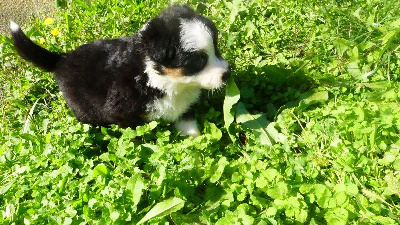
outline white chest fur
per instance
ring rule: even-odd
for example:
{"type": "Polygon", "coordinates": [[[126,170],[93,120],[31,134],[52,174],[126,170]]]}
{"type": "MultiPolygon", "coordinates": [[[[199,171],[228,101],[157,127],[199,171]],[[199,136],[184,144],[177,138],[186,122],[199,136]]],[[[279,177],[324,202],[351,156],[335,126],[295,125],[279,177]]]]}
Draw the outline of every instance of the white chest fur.
{"type": "Polygon", "coordinates": [[[146,66],[146,72],[148,76],[148,86],[161,90],[165,95],[164,97],[157,99],[152,102],[148,103],[147,107],[147,111],[149,115],[150,120],[162,119],[173,122],[177,120],[182,114],[186,112],[191,105],[198,100],[201,92],[200,88],[194,81],[193,83],[194,77],[172,77],[168,76],[160,75],[158,71],[154,69],[154,62],[148,59],[147,58],[145,62],[146,66]]]}
{"type": "Polygon", "coordinates": [[[152,120],[159,119],[161,118],[168,121],[176,121],[182,114],[186,112],[191,105],[196,102],[199,97],[200,93],[200,89],[196,87],[185,87],[187,88],[182,88],[174,93],[170,94],[167,94],[163,97],[152,102],[147,105],[147,109],[149,114],[149,119],[152,120]]]}

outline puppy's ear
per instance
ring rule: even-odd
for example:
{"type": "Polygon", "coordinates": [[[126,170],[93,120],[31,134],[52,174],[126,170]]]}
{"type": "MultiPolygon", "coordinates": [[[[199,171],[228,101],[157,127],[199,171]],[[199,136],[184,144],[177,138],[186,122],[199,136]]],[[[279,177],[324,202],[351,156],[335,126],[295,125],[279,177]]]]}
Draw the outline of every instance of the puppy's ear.
{"type": "Polygon", "coordinates": [[[173,36],[171,31],[167,25],[162,19],[158,18],[154,18],[148,22],[146,26],[142,32],[142,37],[145,44],[146,52],[150,58],[154,61],[158,63],[165,63],[172,60],[175,56],[175,49],[173,45],[174,39],[173,41],[173,36]]]}

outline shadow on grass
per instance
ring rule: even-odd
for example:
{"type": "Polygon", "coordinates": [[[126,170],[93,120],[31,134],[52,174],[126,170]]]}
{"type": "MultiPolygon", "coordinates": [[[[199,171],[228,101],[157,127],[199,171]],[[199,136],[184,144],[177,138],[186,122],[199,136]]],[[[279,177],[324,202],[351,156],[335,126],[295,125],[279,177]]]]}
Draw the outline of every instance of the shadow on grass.
{"type": "Polygon", "coordinates": [[[259,68],[253,66],[249,67],[247,71],[237,71],[235,78],[237,85],[240,90],[241,96],[240,102],[243,102],[248,110],[258,113],[262,111],[266,115],[268,120],[273,120],[279,111],[284,108],[297,107],[300,101],[312,95],[312,93],[307,92],[316,86],[314,80],[299,67],[293,67],[289,69],[279,65],[274,65],[272,66],[266,66],[259,68]]]}
{"type": "MultiPolygon", "coordinates": [[[[272,133],[266,130],[269,123],[276,120],[276,116],[285,108],[297,107],[303,109],[320,102],[320,100],[315,100],[315,94],[316,83],[312,76],[305,71],[301,67],[291,66],[288,70],[287,66],[279,65],[256,67],[251,65],[246,68],[240,70],[233,68],[232,71],[236,84],[240,91],[240,99],[236,105],[236,123],[242,123],[241,127],[245,129],[250,129],[257,133],[256,136],[263,137],[263,143],[269,145],[276,140],[282,138],[276,133],[272,133]]],[[[223,90],[218,93],[206,92],[195,106],[196,117],[201,125],[206,121],[214,123],[219,128],[224,129],[225,125],[223,114],[223,108],[225,91],[223,90]]],[[[247,143],[248,140],[245,134],[240,132],[232,126],[231,134],[235,133],[237,138],[242,144],[247,143]]],[[[223,135],[222,139],[218,142],[222,146],[226,146],[233,142],[228,135],[223,135]]],[[[324,99],[327,99],[327,93],[324,93],[324,99]]],[[[298,65],[304,65],[301,61],[298,65]]]]}
{"type": "MultiPolygon", "coordinates": [[[[252,114],[262,113],[266,116],[260,116],[254,117],[254,121],[248,121],[242,125],[246,128],[246,123],[250,128],[254,128],[253,124],[256,122],[258,127],[267,127],[270,121],[274,121],[277,114],[284,108],[293,107],[297,107],[300,101],[313,94],[309,92],[315,85],[313,79],[299,68],[295,68],[287,69],[282,66],[267,66],[260,68],[251,67],[246,71],[233,71],[237,85],[240,90],[241,94],[240,104],[252,114]]],[[[224,91],[219,93],[202,99],[194,106],[197,118],[200,125],[207,121],[215,123],[220,128],[224,127],[222,108],[224,97],[224,91]]],[[[93,144],[90,148],[85,149],[83,153],[86,157],[97,157],[108,151],[109,140],[104,139],[105,135],[104,132],[110,132],[108,136],[119,138],[121,135],[120,131],[116,132],[111,129],[96,127],[92,127],[89,131],[93,144]]],[[[138,146],[146,141],[155,141],[155,135],[148,134],[149,138],[143,137],[133,141],[138,146]]],[[[162,129],[169,129],[174,133],[175,127],[172,125],[161,123],[162,129]]],[[[223,145],[231,142],[227,135],[219,143],[223,145]]],[[[179,141],[181,137],[177,137],[175,141],[179,141]]],[[[205,95],[210,95],[206,91],[205,95]]],[[[149,150],[144,148],[143,151],[149,150]]]]}

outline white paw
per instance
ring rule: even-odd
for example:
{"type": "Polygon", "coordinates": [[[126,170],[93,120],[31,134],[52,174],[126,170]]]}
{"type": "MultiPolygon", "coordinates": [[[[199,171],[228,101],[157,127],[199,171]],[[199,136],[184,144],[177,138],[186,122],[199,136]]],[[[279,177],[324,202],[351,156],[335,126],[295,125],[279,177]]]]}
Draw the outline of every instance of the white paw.
{"type": "Polygon", "coordinates": [[[195,137],[200,135],[200,132],[198,128],[196,120],[180,120],[175,123],[175,126],[178,131],[179,131],[181,136],[193,136],[195,137]]]}

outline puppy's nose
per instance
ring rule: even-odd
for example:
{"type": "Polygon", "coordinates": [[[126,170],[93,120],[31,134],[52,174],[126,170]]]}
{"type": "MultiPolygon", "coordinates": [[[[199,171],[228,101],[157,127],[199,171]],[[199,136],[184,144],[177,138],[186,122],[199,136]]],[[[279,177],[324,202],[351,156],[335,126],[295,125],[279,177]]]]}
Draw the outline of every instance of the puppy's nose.
{"type": "Polygon", "coordinates": [[[223,81],[225,81],[229,78],[231,73],[230,73],[229,69],[228,71],[224,72],[222,78],[223,81]]]}

